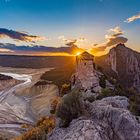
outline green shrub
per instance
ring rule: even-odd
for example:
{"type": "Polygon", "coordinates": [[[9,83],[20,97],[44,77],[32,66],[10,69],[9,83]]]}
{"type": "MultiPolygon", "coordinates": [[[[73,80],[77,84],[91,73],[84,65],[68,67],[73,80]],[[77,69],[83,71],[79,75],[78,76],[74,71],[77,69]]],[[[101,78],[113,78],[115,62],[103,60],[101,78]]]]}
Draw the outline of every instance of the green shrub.
{"type": "Polygon", "coordinates": [[[103,90],[102,88],[101,94],[96,97],[96,99],[100,99],[111,96],[115,96],[115,94],[113,90],[108,88],[104,88],[103,90]]]}
{"type": "Polygon", "coordinates": [[[139,116],[140,116],[140,97],[139,93],[137,93],[133,88],[129,88],[131,89],[128,89],[128,93],[130,102],[130,110],[134,115],[139,116]]]}
{"type": "Polygon", "coordinates": [[[106,79],[104,75],[102,75],[99,80],[99,84],[102,88],[106,88],[106,79]]]}
{"type": "MultiPolygon", "coordinates": [[[[130,102],[130,110],[134,115],[139,116],[140,116],[140,105],[136,102],[130,102]]],[[[140,102],[139,101],[139,103],[140,103],[140,102]]]]}
{"type": "Polygon", "coordinates": [[[79,89],[75,89],[69,93],[62,98],[62,100],[57,107],[56,114],[56,116],[60,118],[61,119],[61,123],[60,126],[65,127],[67,127],[72,120],[79,117],[80,116],[84,113],[84,106],[82,102],[80,91],[79,89]]]}
{"type": "Polygon", "coordinates": [[[107,88],[102,89],[102,90],[101,94],[96,97],[96,99],[100,99],[111,96],[124,96],[128,98],[130,103],[129,109],[134,115],[139,116],[140,116],[140,97],[139,92],[138,94],[134,88],[124,89],[120,84],[116,84],[115,87],[115,89],[114,90],[107,88]]]}
{"type": "Polygon", "coordinates": [[[109,77],[108,80],[110,83],[114,85],[117,84],[117,80],[115,78],[111,77],[109,77]]]}

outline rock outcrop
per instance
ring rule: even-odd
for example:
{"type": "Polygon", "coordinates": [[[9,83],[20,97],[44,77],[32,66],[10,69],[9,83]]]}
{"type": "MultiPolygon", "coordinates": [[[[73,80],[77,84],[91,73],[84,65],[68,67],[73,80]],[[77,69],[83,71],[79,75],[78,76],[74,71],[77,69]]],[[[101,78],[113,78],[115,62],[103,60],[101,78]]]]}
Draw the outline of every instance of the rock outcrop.
{"type": "Polygon", "coordinates": [[[96,63],[101,66],[102,66],[104,70],[108,75],[117,77],[117,78],[122,85],[128,88],[132,87],[136,89],[140,92],[140,53],[139,53],[128,48],[123,44],[118,44],[117,46],[110,50],[109,54],[108,54],[105,56],[103,56],[96,58],[96,63]]]}
{"type": "Polygon", "coordinates": [[[55,128],[55,130],[48,136],[48,140],[99,140],[139,140],[140,138],[140,124],[136,118],[136,117],[131,114],[127,108],[128,108],[129,105],[128,100],[126,97],[115,96],[117,97],[108,97],[101,100],[98,100],[92,103],[86,102],[85,105],[87,110],[89,114],[87,117],[83,117],[73,120],[67,128],[55,128]]]}
{"type": "Polygon", "coordinates": [[[74,75],[73,74],[72,83],[73,87],[78,87],[82,88],[86,91],[88,92],[88,91],[92,92],[91,91],[94,93],[98,93],[101,92],[101,88],[99,84],[99,76],[97,71],[96,70],[94,62],[94,56],[90,54],[87,52],[83,52],[83,53],[77,56],[76,57],[76,71],[74,75]]]}

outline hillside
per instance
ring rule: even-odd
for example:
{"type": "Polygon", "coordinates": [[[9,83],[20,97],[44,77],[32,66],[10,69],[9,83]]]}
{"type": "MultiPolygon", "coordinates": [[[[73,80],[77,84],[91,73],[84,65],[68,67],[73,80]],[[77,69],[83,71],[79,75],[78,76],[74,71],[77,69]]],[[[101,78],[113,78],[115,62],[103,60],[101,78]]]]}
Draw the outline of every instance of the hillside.
{"type": "Polygon", "coordinates": [[[55,67],[59,67],[67,65],[70,65],[74,63],[75,57],[71,56],[26,56],[10,55],[0,55],[0,66],[7,67],[25,68],[42,68],[55,67]]]}
{"type": "Polygon", "coordinates": [[[132,49],[127,48],[124,44],[118,44],[117,46],[110,50],[109,54],[105,55],[106,56],[97,57],[95,58],[95,62],[100,66],[102,67],[104,72],[108,75],[118,79],[118,80],[124,87],[129,88],[134,88],[140,92],[140,53],[137,52],[132,50],[132,49]]]}

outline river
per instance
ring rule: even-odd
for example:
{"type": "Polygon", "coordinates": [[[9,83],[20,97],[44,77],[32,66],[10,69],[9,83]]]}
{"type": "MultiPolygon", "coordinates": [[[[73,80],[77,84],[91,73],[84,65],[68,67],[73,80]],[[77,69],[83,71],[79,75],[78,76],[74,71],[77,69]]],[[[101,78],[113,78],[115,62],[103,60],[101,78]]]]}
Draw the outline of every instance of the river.
{"type": "Polygon", "coordinates": [[[7,73],[0,73],[1,74],[5,75],[10,76],[15,79],[18,80],[23,81],[23,82],[11,88],[4,90],[0,92],[0,132],[4,133],[5,131],[4,132],[5,128],[7,133],[8,131],[14,135],[16,135],[20,134],[20,131],[22,131],[21,124],[24,123],[28,123],[32,124],[33,122],[33,121],[26,113],[27,105],[24,100],[15,96],[11,93],[14,93],[14,91],[22,87],[29,87],[32,82],[32,76],[30,75],[21,74],[7,73]]]}

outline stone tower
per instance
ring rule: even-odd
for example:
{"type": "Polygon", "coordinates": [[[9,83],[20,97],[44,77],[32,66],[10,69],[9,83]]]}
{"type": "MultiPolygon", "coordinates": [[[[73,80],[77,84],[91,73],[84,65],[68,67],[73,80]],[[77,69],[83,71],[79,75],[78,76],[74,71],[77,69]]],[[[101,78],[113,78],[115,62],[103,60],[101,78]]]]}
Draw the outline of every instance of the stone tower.
{"type": "Polygon", "coordinates": [[[74,76],[74,79],[75,85],[80,86],[85,90],[88,91],[98,92],[100,91],[99,80],[97,73],[95,69],[94,58],[95,57],[87,52],[83,52],[82,54],[76,56],[76,72],[74,76]]]}

